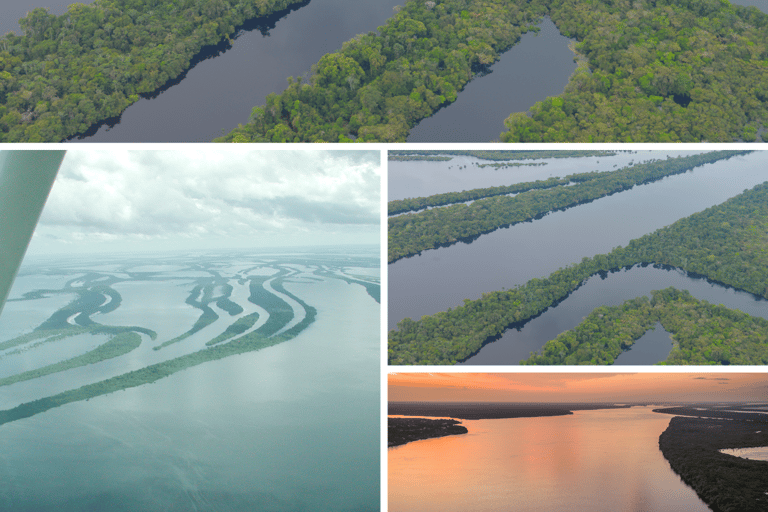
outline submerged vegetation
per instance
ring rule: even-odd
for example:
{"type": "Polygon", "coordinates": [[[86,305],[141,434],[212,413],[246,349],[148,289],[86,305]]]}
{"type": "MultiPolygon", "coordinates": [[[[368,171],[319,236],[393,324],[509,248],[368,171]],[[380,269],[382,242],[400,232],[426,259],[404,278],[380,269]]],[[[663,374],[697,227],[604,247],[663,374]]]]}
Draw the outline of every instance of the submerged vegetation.
{"type": "Polygon", "coordinates": [[[482,189],[466,192],[442,194],[428,198],[391,202],[390,213],[476,199],[488,198],[474,201],[471,205],[458,204],[390,218],[388,222],[388,261],[390,262],[434,248],[453,244],[462,239],[469,239],[509,225],[534,219],[553,211],[572,207],[674,174],[683,173],[698,166],[745,153],[736,151],[721,151],[639,164],[611,172],[574,174],[561,179],[551,178],[545,181],[482,189]],[[522,192],[512,197],[499,196],[513,192],[522,192]],[[572,186],[563,186],[572,183],[577,183],[572,186]]]}
{"type": "MultiPolygon", "coordinates": [[[[1,379],[0,387],[124,356],[132,357],[130,365],[119,366],[127,360],[116,361],[112,366],[94,369],[94,376],[104,369],[103,381],[89,383],[55,395],[34,400],[0,412],[0,424],[30,416],[64,404],[154,382],[179,371],[211,361],[272,346],[294,338],[315,321],[318,310],[284,287],[285,279],[303,274],[321,273],[322,279],[312,277],[309,284],[328,278],[338,278],[354,285],[360,284],[369,294],[378,296],[377,285],[333,273],[350,265],[355,266],[350,255],[343,258],[324,257],[321,264],[301,256],[290,262],[312,267],[316,270],[297,270],[288,264],[263,262],[230,273],[229,277],[221,277],[218,261],[195,263],[184,268],[192,274],[185,275],[183,271],[172,277],[156,272],[132,272],[124,268],[114,274],[90,274],[70,281],[60,290],[36,290],[17,300],[36,300],[54,293],[75,293],[78,297],[54,313],[34,331],[0,343],[0,350],[27,351],[34,357],[36,347],[44,342],[48,347],[69,336],[106,334],[110,339],[85,354],[1,379]],[[120,327],[101,325],[90,320],[93,308],[104,302],[104,294],[120,297],[109,285],[121,281],[155,282],[182,279],[182,286],[190,290],[185,303],[204,312],[195,322],[192,330],[201,331],[200,323],[210,303],[225,304],[231,316],[242,315],[228,323],[217,315],[215,325],[210,321],[209,340],[203,344],[199,334],[193,341],[190,330],[171,340],[180,346],[165,360],[155,362],[171,349],[156,352],[144,347],[138,350],[143,341],[139,332],[154,341],[158,336],[154,331],[140,327],[120,327]],[[132,371],[125,371],[148,356],[150,364],[132,371]],[[236,283],[240,288],[238,298],[232,301],[233,286],[227,282],[236,283]],[[304,313],[298,319],[293,307],[284,296],[298,304],[297,311],[304,313]],[[77,318],[87,319],[86,326],[68,323],[77,318]],[[258,324],[262,308],[269,317],[262,324],[258,324]],[[247,314],[244,307],[246,299],[251,305],[247,314]],[[201,271],[209,273],[211,277],[198,277],[201,271]]],[[[378,258],[365,258],[363,266],[378,264],[378,258]]],[[[5,351],[2,358],[15,357],[15,353],[5,351]]],[[[100,307],[109,307],[115,302],[115,298],[100,307]]],[[[165,342],[152,348],[158,349],[169,344],[165,342]]]]}
{"type": "MultiPolygon", "coordinates": [[[[398,329],[389,332],[389,364],[453,364],[466,359],[479,350],[483,344],[501,334],[512,325],[527,321],[565,298],[593,275],[640,264],[655,264],[674,267],[768,299],[768,250],[765,241],[768,236],[768,183],[755,187],[723,203],[680,220],[671,225],[631,241],[626,247],[617,247],[609,253],[583,259],[580,263],[561,269],[542,279],[533,279],[524,285],[509,290],[486,293],[479,300],[466,300],[462,306],[414,321],[408,318],[398,323],[398,329]]],[[[681,358],[694,364],[708,361],[718,347],[724,357],[726,346],[711,347],[710,356],[681,352],[681,358]]],[[[596,351],[586,363],[598,364],[596,351]]]]}

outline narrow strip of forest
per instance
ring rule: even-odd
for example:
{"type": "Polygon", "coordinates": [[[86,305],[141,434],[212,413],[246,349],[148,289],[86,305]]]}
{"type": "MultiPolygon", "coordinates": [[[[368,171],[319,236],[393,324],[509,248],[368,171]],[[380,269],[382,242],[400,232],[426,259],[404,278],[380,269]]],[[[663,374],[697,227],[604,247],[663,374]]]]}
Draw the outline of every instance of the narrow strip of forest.
{"type": "Polygon", "coordinates": [[[0,142],[56,142],[87,131],[95,123],[116,116],[139,99],[140,94],[153,92],[188,69],[193,58],[204,46],[217,44],[232,37],[246,20],[268,15],[302,1],[294,0],[96,0],[91,4],[73,3],[63,15],[55,16],[38,7],[18,22],[25,34],[21,36],[10,33],[0,37],[0,142]]]}
{"type": "MultiPolygon", "coordinates": [[[[470,239],[503,227],[537,218],[550,212],[575,206],[674,174],[684,173],[698,166],[739,155],[746,152],[724,151],[644,163],[610,172],[573,175],[574,186],[564,187],[564,178],[546,189],[549,180],[541,187],[525,184],[530,190],[511,197],[490,197],[467,204],[458,204],[395,217],[388,219],[388,259],[389,264],[401,258],[417,254],[422,251],[452,245],[463,239],[470,239]],[[540,191],[533,188],[545,188],[540,191]]],[[[452,199],[454,194],[445,195],[445,200],[452,199]]],[[[456,193],[456,197],[473,193],[456,193]]],[[[478,194],[486,193],[481,190],[478,194]]]]}
{"type": "Polygon", "coordinates": [[[534,279],[514,289],[483,294],[482,298],[474,301],[466,300],[463,306],[422,318],[417,321],[406,318],[398,324],[398,329],[389,332],[389,364],[454,364],[467,358],[478,351],[485,342],[501,334],[511,325],[534,317],[569,295],[592,275],[639,264],[660,264],[678,268],[768,299],[768,249],[765,242],[768,237],[768,183],[763,183],[723,203],[678,221],[671,225],[632,241],[625,247],[618,247],[609,253],[583,259],[580,263],[561,269],[542,279],[534,279]]]}
{"type": "Polygon", "coordinates": [[[414,159],[421,159],[417,157],[441,157],[466,156],[487,160],[534,160],[552,158],[581,158],[598,156],[599,157],[607,157],[616,155],[617,151],[591,150],[420,150],[389,150],[387,159],[399,161],[414,159]]]}
{"type": "Polygon", "coordinates": [[[339,51],[324,55],[313,68],[308,82],[290,77],[288,88],[281,93],[267,95],[266,104],[253,109],[250,121],[217,140],[223,142],[344,142],[359,141],[404,142],[411,127],[440,108],[456,100],[457,95],[479,70],[496,61],[500,53],[519,41],[521,35],[535,28],[547,9],[539,2],[516,3],[505,0],[411,0],[378,31],[359,35],[345,43],[339,51]]]}
{"type": "Polygon", "coordinates": [[[669,288],[661,291],[653,291],[651,300],[645,296],[630,300],[621,305],[613,307],[598,307],[575,328],[559,335],[553,340],[547,342],[538,354],[534,354],[520,364],[538,365],[613,364],[615,359],[624,351],[628,350],[655,322],[660,322],[665,330],[673,334],[674,346],[666,360],[660,363],[668,365],[728,364],[747,365],[768,365],[768,320],[694,298],[689,292],[669,288]]]}
{"type": "Polygon", "coordinates": [[[443,193],[425,197],[419,197],[400,200],[393,200],[388,202],[388,215],[392,216],[407,212],[422,210],[428,208],[476,200],[489,197],[512,194],[534,190],[541,190],[574,183],[580,183],[597,178],[600,173],[596,172],[574,174],[561,178],[552,177],[545,180],[538,180],[534,182],[528,182],[518,183],[506,186],[500,186],[477,189],[473,189],[468,191],[443,193]]]}

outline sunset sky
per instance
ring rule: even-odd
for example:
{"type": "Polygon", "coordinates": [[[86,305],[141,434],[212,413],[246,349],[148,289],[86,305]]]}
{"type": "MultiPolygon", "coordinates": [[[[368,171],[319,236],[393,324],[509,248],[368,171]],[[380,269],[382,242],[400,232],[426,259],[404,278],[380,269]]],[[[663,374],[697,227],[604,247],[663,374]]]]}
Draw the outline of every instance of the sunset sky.
{"type": "Polygon", "coordinates": [[[470,401],[493,402],[570,402],[609,401],[613,402],[652,401],[765,401],[768,396],[768,374],[706,373],[631,373],[612,374],[606,373],[519,373],[485,374],[459,373],[390,373],[389,378],[389,401],[470,401]]]}

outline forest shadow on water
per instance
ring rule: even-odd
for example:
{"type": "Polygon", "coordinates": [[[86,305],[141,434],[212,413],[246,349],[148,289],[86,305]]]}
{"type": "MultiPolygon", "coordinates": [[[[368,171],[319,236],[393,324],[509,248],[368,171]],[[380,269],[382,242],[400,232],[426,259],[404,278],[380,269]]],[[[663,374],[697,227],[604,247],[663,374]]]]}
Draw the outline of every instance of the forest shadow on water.
{"type": "Polygon", "coordinates": [[[575,70],[574,54],[568,47],[569,39],[561,35],[557,28],[549,18],[545,17],[539,25],[541,31],[522,35],[521,40],[501,55],[499,60],[470,81],[454,102],[442,108],[430,117],[423,120],[410,131],[407,142],[484,142],[497,141],[501,132],[505,130],[504,121],[511,113],[527,111],[534,103],[562,93],[571,75],[575,70]]]}

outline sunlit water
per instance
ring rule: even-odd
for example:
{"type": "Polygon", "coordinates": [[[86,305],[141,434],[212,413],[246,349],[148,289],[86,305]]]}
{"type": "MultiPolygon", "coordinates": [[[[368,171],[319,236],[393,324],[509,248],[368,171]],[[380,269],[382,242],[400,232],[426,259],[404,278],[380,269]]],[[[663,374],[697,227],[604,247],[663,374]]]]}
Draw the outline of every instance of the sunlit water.
{"type": "Polygon", "coordinates": [[[674,473],[658,448],[658,438],[668,425],[671,417],[651,412],[652,407],[637,407],[628,409],[578,411],[566,416],[461,421],[470,433],[414,442],[388,449],[389,507],[390,512],[418,511],[422,512],[483,511],[558,512],[587,511],[603,512],[706,511],[710,510],[674,473]]]}

